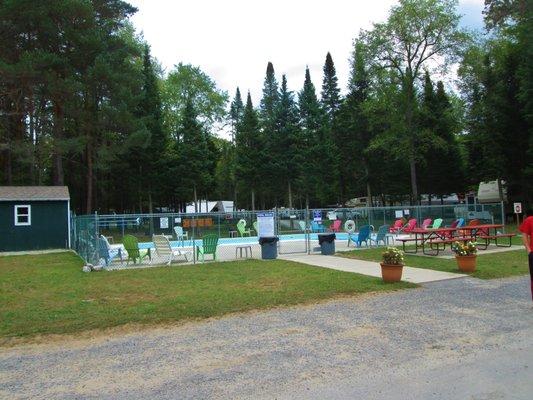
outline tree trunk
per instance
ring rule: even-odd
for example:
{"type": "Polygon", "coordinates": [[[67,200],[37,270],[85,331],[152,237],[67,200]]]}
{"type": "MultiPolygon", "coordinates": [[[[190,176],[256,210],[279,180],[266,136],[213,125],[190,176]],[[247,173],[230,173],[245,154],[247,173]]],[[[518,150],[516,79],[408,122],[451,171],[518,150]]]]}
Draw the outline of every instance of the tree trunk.
{"type": "Polygon", "coordinates": [[[89,142],[86,149],[87,153],[87,169],[86,184],[87,188],[86,205],[86,214],[92,214],[93,186],[93,165],[92,146],[89,138],[89,142]]]}
{"type": "Polygon", "coordinates": [[[54,115],[53,130],[54,137],[53,146],[53,162],[52,166],[53,174],[53,185],[58,186],[64,186],[64,176],[62,152],[61,148],[63,136],[63,110],[62,105],[58,100],[54,101],[53,111],[54,115]]]}
{"type": "Polygon", "coordinates": [[[255,190],[253,189],[252,188],[251,193],[252,210],[254,213],[255,211],[255,190]]]}
{"type": "Polygon", "coordinates": [[[198,201],[197,194],[196,185],[194,185],[193,190],[194,203],[195,213],[198,213],[198,201]]]}

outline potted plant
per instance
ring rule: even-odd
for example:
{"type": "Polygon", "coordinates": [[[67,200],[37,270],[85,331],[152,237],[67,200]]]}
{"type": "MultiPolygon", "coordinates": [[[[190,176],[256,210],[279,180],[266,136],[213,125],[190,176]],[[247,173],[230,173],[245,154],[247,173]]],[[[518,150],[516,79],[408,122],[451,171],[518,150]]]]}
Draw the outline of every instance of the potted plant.
{"type": "Polygon", "coordinates": [[[476,245],[477,243],[469,241],[465,243],[457,241],[452,245],[452,250],[456,255],[456,259],[458,267],[461,271],[470,273],[475,271],[476,266],[476,257],[477,249],[476,245]]]}
{"type": "Polygon", "coordinates": [[[382,262],[380,263],[381,267],[382,275],[384,282],[397,282],[401,280],[403,270],[404,260],[404,253],[400,250],[394,247],[387,247],[386,251],[382,252],[382,262]]]}

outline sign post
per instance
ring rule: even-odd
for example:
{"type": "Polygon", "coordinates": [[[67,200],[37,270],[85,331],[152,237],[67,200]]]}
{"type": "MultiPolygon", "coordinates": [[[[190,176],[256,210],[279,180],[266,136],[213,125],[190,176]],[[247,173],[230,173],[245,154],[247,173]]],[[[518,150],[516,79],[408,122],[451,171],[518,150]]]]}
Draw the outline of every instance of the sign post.
{"type": "Polygon", "coordinates": [[[522,206],[521,202],[515,202],[513,205],[514,213],[516,214],[517,222],[518,227],[520,224],[520,215],[522,212],[522,206]]]}
{"type": "Polygon", "coordinates": [[[270,212],[265,213],[257,213],[258,229],[258,237],[275,237],[274,220],[274,213],[270,212]]]}

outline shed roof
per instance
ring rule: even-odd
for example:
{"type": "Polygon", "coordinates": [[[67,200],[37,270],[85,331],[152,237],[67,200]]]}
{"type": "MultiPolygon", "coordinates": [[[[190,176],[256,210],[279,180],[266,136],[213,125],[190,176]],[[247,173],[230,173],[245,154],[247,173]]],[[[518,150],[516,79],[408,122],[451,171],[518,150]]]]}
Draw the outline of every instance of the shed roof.
{"type": "Polygon", "coordinates": [[[69,192],[67,186],[0,186],[0,201],[23,201],[32,200],[37,201],[60,200],[70,200],[69,192]]]}

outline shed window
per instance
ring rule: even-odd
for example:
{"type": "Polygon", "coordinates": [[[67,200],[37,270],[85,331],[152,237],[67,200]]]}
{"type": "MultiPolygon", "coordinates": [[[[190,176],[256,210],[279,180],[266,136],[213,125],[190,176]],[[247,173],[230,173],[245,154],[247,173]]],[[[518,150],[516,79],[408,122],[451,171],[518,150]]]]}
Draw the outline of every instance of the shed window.
{"type": "Polygon", "coordinates": [[[31,225],[31,206],[29,205],[16,205],[14,210],[15,226],[27,226],[31,225]]]}

